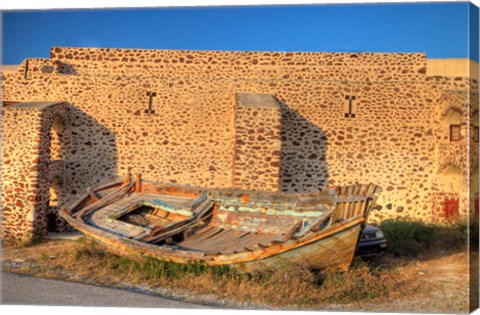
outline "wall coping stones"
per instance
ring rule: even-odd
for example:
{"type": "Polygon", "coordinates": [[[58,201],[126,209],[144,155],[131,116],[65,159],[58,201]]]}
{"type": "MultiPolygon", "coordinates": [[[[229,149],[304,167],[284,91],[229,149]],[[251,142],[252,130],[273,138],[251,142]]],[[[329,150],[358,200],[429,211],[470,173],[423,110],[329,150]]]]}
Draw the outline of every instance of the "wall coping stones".
{"type": "Polygon", "coordinates": [[[237,99],[238,105],[243,107],[258,108],[275,108],[279,109],[280,105],[276,98],[272,94],[264,93],[237,93],[237,99]]]}
{"type": "Polygon", "coordinates": [[[399,53],[365,52],[360,53],[344,52],[291,52],[269,51],[220,51],[198,50],[171,50],[137,49],[97,48],[75,47],[51,47],[50,52],[50,59],[65,60],[108,61],[116,61],[124,63],[158,63],[179,64],[217,64],[237,66],[242,64],[263,65],[272,65],[272,61],[277,65],[296,65],[301,66],[316,65],[331,66],[348,65],[352,66],[361,63],[365,66],[378,64],[378,58],[383,58],[384,65],[400,65],[410,67],[426,66],[426,53],[399,53]]]}

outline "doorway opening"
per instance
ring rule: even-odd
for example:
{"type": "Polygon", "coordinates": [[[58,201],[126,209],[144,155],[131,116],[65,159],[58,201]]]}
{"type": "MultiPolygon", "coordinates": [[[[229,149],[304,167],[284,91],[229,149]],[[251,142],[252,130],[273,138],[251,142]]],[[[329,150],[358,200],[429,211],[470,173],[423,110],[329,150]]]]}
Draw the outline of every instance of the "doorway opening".
{"type": "Polygon", "coordinates": [[[47,223],[47,233],[53,233],[60,232],[61,223],[60,225],[61,220],[58,215],[59,205],[59,199],[58,195],[61,186],[58,178],[54,178],[51,185],[49,189],[49,198],[46,217],[47,223]]]}

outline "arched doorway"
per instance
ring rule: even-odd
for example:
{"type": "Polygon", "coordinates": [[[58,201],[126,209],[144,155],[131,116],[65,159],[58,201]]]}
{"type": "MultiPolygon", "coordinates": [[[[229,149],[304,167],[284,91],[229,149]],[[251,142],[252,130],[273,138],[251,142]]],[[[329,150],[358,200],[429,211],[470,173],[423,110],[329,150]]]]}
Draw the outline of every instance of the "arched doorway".
{"type": "Polygon", "coordinates": [[[446,220],[450,221],[454,219],[459,216],[460,203],[459,196],[462,189],[463,181],[463,176],[460,168],[453,165],[449,165],[442,170],[439,175],[439,188],[440,192],[438,196],[440,200],[441,209],[440,213],[446,220]]]}
{"type": "Polygon", "coordinates": [[[50,141],[50,149],[49,151],[50,155],[49,159],[52,161],[56,161],[61,159],[61,146],[62,136],[64,125],[63,119],[64,118],[59,115],[57,115],[53,120],[52,125],[50,129],[49,139],[50,141]]]}
{"type": "Polygon", "coordinates": [[[64,116],[56,114],[51,122],[49,132],[49,151],[48,149],[49,156],[44,158],[48,161],[49,169],[49,176],[48,181],[50,184],[48,188],[48,198],[46,208],[46,217],[47,233],[53,233],[64,232],[66,224],[58,215],[58,211],[61,205],[64,201],[64,173],[62,157],[63,141],[62,136],[64,132],[64,116]]]}
{"type": "Polygon", "coordinates": [[[457,167],[453,165],[449,165],[442,170],[440,174],[439,181],[440,190],[445,193],[451,193],[458,194],[460,191],[462,183],[462,175],[461,170],[457,167]]]}
{"type": "Polygon", "coordinates": [[[59,232],[61,231],[60,227],[63,226],[60,219],[58,215],[59,205],[59,197],[58,195],[61,188],[60,181],[58,178],[54,178],[51,185],[49,189],[49,196],[47,212],[46,216],[47,222],[47,233],[55,232],[59,232]]]}

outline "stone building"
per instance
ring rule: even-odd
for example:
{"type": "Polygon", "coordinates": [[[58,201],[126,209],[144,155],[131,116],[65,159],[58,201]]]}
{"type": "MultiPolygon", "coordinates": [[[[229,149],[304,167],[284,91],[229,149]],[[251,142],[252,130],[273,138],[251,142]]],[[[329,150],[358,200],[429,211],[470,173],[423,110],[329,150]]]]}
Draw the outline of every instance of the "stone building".
{"type": "Polygon", "coordinates": [[[36,233],[42,234],[66,228],[56,214],[59,206],[90,186],[128,172],[141,173],[144,179],[193,186],[292,192],[311,192],[321,190],[327,186],[360,183],[374,183],[383,187],[376,211],[371,216],[372,222],[402,215],[439,222],[469,215],[478,203],[478,64],[464,60],[429,60],[424,53],[307,53],[141,50],[74,48],[53,47],[49,59],[25,59],[20,66],[2,68],[2,208],[2,232],[4,239],[27,239],[36,233]]]}

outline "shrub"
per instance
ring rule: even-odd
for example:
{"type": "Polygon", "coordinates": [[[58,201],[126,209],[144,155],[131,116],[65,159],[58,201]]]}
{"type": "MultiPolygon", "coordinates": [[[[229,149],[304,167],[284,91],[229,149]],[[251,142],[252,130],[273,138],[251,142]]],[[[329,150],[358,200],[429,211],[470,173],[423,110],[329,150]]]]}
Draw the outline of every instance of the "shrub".
{"type": "Polygon", "coordinates": [[[386,238],[389,243],[389,250],[393,255],[416,256],[426,250],[432,249],[437,250],[453,250],[462,248],[467,244],[468,230],[468,225],[464,222],[460,221],[442,224],[431,224],[420,221],[407,218],[400,218],[402,219],[387,220],[382,223],[380,227],[384,233],[386,238]]]}
{"type": "MultiPolygon", "coordinates": [[[[386,220],[382,223],[380,228],[382,229],[389,244],[389,249],[393,254],[398,255],[407,255],[412,254],[416,255],[424,248],[423,244],[422,244],[415,239],[415,235],[418,228],[418,223],[411,221],[386,220]]],[[[421,233],[417,232],[417,236],[421,233]]]]}

